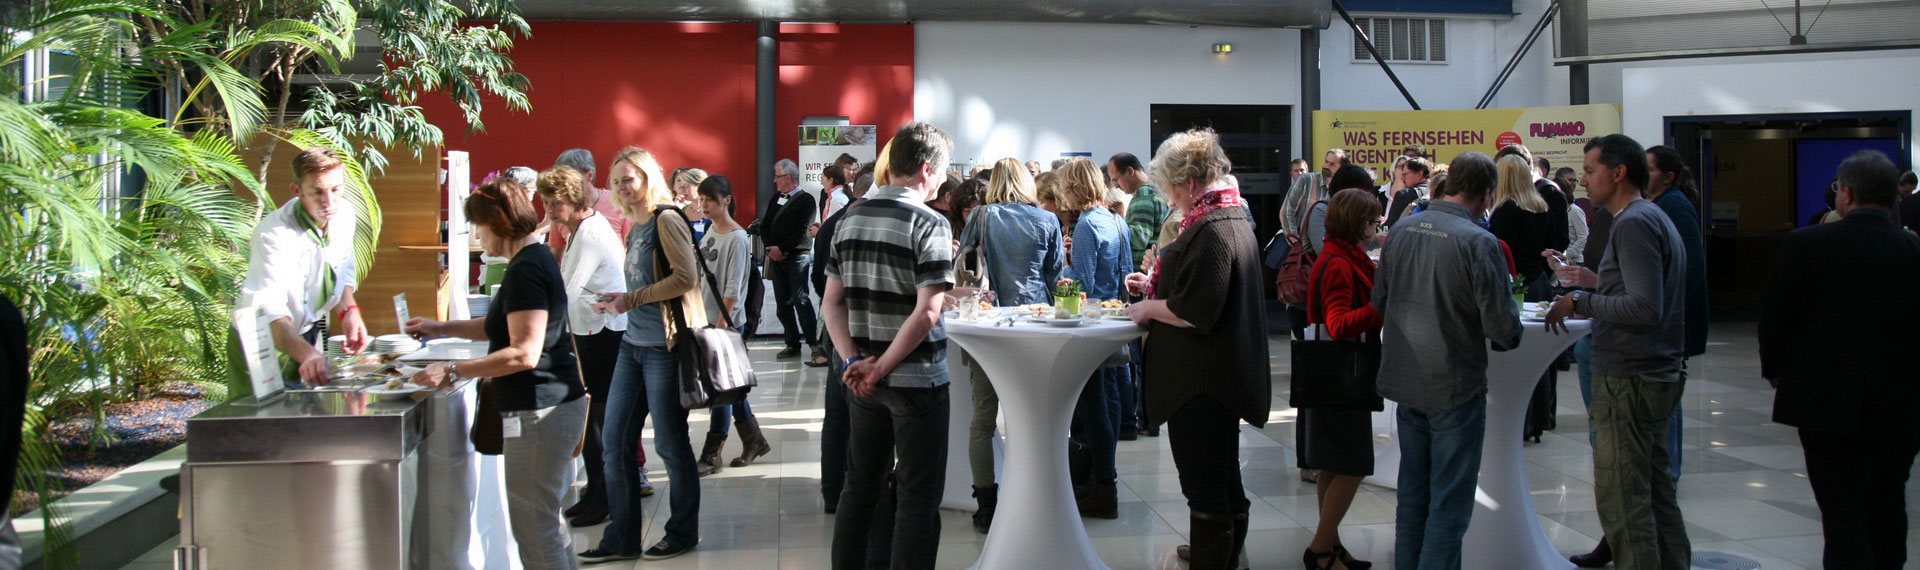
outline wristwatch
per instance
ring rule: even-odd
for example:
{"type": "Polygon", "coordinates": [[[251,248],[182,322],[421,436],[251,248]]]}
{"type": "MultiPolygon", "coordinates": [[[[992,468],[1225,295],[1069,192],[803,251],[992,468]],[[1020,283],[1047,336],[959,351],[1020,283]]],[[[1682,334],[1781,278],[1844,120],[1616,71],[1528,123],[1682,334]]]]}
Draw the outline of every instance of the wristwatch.
{"type": "Polygon", "coordinates": [[[450,383],[460,378],[457,367],[458,363],[457,361],[449,361],[447,367],[447,382],[450,383]]]}
{"type": "Polygon", "coordinates": [[[1578,307],[1586,294],[1586,291],[1582,290],[1576,290],[1569,295],[1570,299],[1572,300],[1574,312],[1578,313],[1579,311],[1578,307]]]}
{"type": "Polygon", "coordinates": [[[855,363],[865,359],[863,356],[856,355],[848,358],[843,362],[843,370],[848,369],[855,363]]]}

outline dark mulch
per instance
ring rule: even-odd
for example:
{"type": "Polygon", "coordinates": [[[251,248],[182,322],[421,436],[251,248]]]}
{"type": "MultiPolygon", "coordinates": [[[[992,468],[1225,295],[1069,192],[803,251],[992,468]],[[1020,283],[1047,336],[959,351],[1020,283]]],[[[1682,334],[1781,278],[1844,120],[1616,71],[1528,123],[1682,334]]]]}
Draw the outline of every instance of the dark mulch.
{"type": "MultiPolygon", "coordinates": [[[[214,405],[199,386],[185,382],[169,382],[155,397],[107,406],[104,428],[109,437],[102,438],[93,415],[85,413],[54,419],[48,435],[61,451],[61,467],[49,473],[55,483],[54,498],[60,497],[101,480],[125,468],[146,460],[185,442],[185,420],[214,405]]],[[[18,489],[13,499],[12,508],[15,515],[38,507],[38,498],[32,489],[18,489]]]]}

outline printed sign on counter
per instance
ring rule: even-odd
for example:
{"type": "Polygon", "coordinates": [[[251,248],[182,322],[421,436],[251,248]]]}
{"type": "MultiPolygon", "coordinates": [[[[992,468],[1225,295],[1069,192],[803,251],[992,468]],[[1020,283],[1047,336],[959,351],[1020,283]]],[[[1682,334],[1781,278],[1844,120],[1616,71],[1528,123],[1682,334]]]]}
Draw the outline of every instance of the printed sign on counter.
{"type": "Polygon", "coordinates": [[[272,338],[268,319],[263,307],[254,306],[235,310],[233,316],[238,338],[246,363],[255,400],[263,401],[284,390],[277,354],[272,338]]]}

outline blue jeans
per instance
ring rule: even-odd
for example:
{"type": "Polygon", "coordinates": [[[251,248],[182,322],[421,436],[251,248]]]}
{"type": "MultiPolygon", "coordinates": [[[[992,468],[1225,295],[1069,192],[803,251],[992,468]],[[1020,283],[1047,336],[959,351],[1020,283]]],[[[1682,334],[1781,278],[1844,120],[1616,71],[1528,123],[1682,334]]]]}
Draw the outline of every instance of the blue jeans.
{"type": "MultiPolygon", "coordinates": [[[[1592,344],[1591,335],[1578,340],[1573,348],[1577,364],[1577,373],[1583,402],[1590,410],[1592,402],[1592,344]]],[[[1676,406],[1673,414],[1668,420],[1668,443],[1671,480],[1676,481],[1681,476],[1683,433],[1683,406],[1676,406]]],[[[1589,446],[1597,444],[1597,432],[1590,415],[1589,422],[1589,446]]],[[[1683,384],[1688,376],[1683,362],[1681,377],[1683,384]]]]}
{"type": "Polygon", "coordinates": [[[1119,413],[1116,419],[1121,431],[1134,430],[1138,428],[1138,387],[1133,371],[1139,368],[1132,366],[1126,366],[1121,368],[1124,372],[1118,376],[1115,388],[1117,395],[1117,404],[1119,413]]]}
{"type": "Polygon", "coordinates": [[[1097,369],[1083,387],[1076,405],[1074,421],[1078,426],[1082,437],[1089,447],[1092,460],[1090,482],[1097,485],[1115,484],[1118,420],[1120,411],[1119,391],[1123,376],[1129,372],[1126,366],[1097,369]]]}
{"type": "Polygon", "coordinates": [[[1462,541],[1472,515],[1485,433],[1486,407],[1484,398],[1452,410],[1441,412],[1429,412],[1403,405],[1398,408],[1398,435],[1402,457],[1400,465],[1395,545],[1395,568],[1409,570],[1460,570],[1462,541]]]}
{"type": "Polygon", "coordinates": [[[816,332],[816,317],[808,291],[807,273],[810,267],[810,255],[788,256],[788,261],[769,261],[767,265],[775,297],[777,317],[783,328],[783,336],[786,347],[799,348],[803,340],[808,344],[817,348],[819,344],[816,332]]]}
{"type": "Polygon", "coordinates": [[[834,524],[832,566],[837,570],[861,569],[873,565],[875,527],[891,528],[890,568],[933,568],[937,557],[941,522],[938,508],[944,491],[950,403],[947,385],[931,388],[896,388],[883,386],[866,396],[849,400],[850,433],[848,475],[834,524]],[[882,512],[877,509],[883,502],[891,469],[895,502],[893,509],[882,512]]]}
{"type": "Polygon", "coordinates": [[[694,452],[689,439],[686,409],[679,404],[677,386],[677,364],[674,355],[663,347],[645,347],[622,343],[610,386],[606,422],[603,431],[605,474],[611,518],[600,547],[610,552],[627,555],[638,554],[646,547],[641,542],[645,524],[642,520],[638,453],[645,416],[651,414],[656,430],[655,450],[665,464],[673,487],[665,540],[673,546],[689,546],[698,542],[699,485],[694,452]]]}
{"type": "Polygon", "coordinates": [[[710,426],[708,435],[728,436],[730,423],[735,419],[742,421],[753,420],[755,417],[747,400],[743,399],[736,404],[711,408],[710,415],[710,426]]]}

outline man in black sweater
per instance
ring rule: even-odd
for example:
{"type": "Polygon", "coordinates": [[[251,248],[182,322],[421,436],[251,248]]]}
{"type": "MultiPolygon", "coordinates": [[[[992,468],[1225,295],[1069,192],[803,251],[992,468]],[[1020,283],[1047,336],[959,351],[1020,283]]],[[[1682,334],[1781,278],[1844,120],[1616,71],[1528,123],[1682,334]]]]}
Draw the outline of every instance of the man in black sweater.
{"type": "Polygon", "coordinates": [[[776,193],[770,198],[760,225],[760,234],[766,249],[768,278],[772,281],[776,303],[776,315],[782,326],[786,346],[776,357],[783,359],[799,356],[802,339],[811,345],[812,360],[809,366],[821,366],[827,363],[818,341],[816,317],[807,288],[813,240],[808,228],[817,218],[817,209],[814,197],[803,191],[798,191],[798,167],[792,160],[782,159],[774,165],[776,193]]]}
{"type": "Polygon", "coordinates": [[[1825,541],[1824,568],[1902,568],[1907,557],[1906,482],[1920,446],[1920,424],[1911,408],[1920,397],[1920,379],[1902,356],[1920,344],[1920,332],[1910,324],[1920,320],[1920,305],[1905,288],[1920,280],[1920,239],[1894,224],[1897,169],[1883,153],[1862,150],[1839,165],[1836,207],[1843,218],[1787,234],[1764,292],[1758,334],[1762,375],[1777,389],[1772,420],[1799,428],[1809,481],[1821,513],[1825,541]]]}

